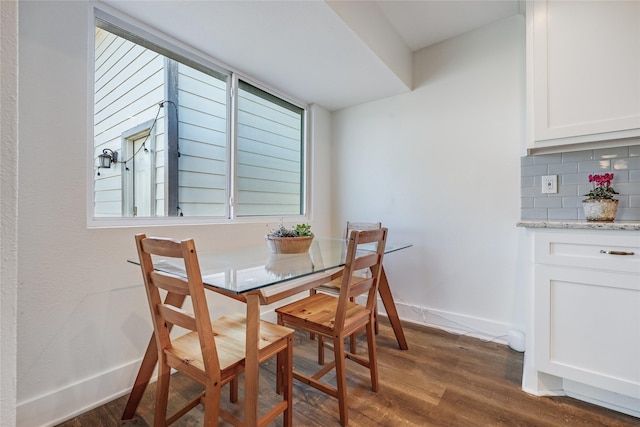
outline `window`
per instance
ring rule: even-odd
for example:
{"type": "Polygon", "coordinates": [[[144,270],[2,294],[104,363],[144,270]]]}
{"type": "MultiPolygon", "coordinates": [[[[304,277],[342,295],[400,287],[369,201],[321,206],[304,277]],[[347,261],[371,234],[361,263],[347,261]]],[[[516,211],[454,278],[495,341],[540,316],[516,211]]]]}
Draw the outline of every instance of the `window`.
{"type": "Polygon", "coordinates": [[[174,52],[169,48],[156,44],[98,17],[95,29],[93,217],[97,219],[129,217],[204,217],[218,219],[264,216],[296,216],[305,214],[305,137],[306,109],[253,84],[232,72],[220,69],[205,60],[198,60],[174,52]],[[99,155],[116,151],[117,159],[107,167],[99,167],[99,155]]]}
{"type": "Polygon", "coordinates": [[[302,146],[304,123],[304,110],[280,99],[247,83],[240,81],[238,93],[237,166],[237,198],[236,207],[238,216],[255,215],[299,215],[303,206],[302,175],[303,153],[302,146]]]}

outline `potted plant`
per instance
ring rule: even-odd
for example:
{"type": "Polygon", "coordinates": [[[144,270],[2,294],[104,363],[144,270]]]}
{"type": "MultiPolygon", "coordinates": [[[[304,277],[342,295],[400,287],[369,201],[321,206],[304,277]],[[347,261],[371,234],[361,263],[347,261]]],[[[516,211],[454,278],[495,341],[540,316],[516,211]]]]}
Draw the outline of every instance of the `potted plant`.
{"type": "Polygon", "coordinates": [[[289,254],[307,252],[311,245],[314,235],[311,231],[311,226],[308,224],[298,224],[290,228],[286,228],[282,222],[277,228],[272,229],[265,235],[265,239],[269,248],[272,253],[289,254]]]}
{"type": "Polygon", "coordinates": [[[611,185],[614,175],[613,173],[606,173],[603,175],[589,175],[589,182],[593,184],[593,189],[588,193],[584,195],[588,198],[582,201],[585,217],[587,221],[597,221],[612,222],[616,214],[618,203],[618,199],[613,199],[613,195],[618,194],[611,185]]]}

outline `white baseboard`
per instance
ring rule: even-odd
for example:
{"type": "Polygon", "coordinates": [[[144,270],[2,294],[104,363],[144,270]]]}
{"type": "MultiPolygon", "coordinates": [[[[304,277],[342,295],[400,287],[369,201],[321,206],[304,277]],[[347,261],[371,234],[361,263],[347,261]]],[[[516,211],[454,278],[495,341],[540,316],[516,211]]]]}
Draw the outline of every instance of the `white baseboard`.
{"type": "Polygon", "coordinates": [[[567,396],[590,403],[617,411],[635,417],[640,418],[640,400],[632,397],[586,385],[565,379],[564,386],[567,396]]]}
{"type": "MultiPolygon", "coordinates": [[[[399,316],[402,320],[447,331],[454,334],[465,335],[480,339],[484,341],[489,341],[507,345],[508,341],[509,332],[511,325],[506,323],[450,312],[432,309],[425,307],[413,306],[400,302],[396,302],[396,307],[399,316]]],[[[379,305],[380,313],[385,314],[384,307],[380,300],[379,305]]]]}
{"type": "MultiPolygon", "coordinates": [[[[458,335],[466,335],[486,341],[490,341],[508,345],[509,332],[512,325],[504,323],[456,313],[430,309],[425,307],[413,306],[396,301],[395,305],[401,320],[443,330],[458,335]]],[[[270,321],[275,321],[276,318],[274,309],[262,312],[261,318],[270,321]]],[[[386,315],[381,299],[378,300],[379,313],[386,315]]]]}
{"type": "Polygon", "coordinates": [[[47,427],[56,425],[115,399],[130,392],[136,375],[142,360],[137,360],[130,363],[68,386],[17,404],[16,427],[47,427]]]}

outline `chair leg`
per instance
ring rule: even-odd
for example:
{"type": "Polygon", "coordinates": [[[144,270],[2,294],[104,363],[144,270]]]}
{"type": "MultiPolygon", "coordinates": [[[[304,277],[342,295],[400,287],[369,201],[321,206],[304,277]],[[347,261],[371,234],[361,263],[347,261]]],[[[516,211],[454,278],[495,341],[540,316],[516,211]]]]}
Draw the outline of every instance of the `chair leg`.
{"type": "MultiPolygon", "coordinates": [[[[282,352],[276,353],[276,393],[280,395],[283,393],[283,385],[285,385],[285,379],[283,373],[286,368],[285,362],[285,358],[283,356],[282,352]]],[[[285,325],[280,314],[278,314],[277,319],[277,324],[283,326],[285,325]]]]}
{"type": "Polygon", "coordinates": [[[283,371],[286,367],[281,352],[276,354],[276,393],[280,395],[284,392],[283,387],[284,382],[283,377],[283,371]]]}
{"type": "Polygon", "coordinates": [[[221,389],[219,384],[214,384],[210,382],[207,386],[205,391],[204,400],[204,427],[213,427],[218,426],[219,416],[220,394],[221,389]]]}
{"type": "MultiPolygon", "coordinates": [[[[350,336],[350,351],[352,354],[356,354],[357,350],[357,335],[355,332],[351,335],[350,336]]],[[[351,302],[355,302],[355,298],[351,296],[350,300],[351,302]]]]}
{"type": "Polygon", "coordinates": [[[282,364],[283,365],[283,369],[277,373],[281,376],[281,387],[283,391],[283,398],[287,403],[287,408],[283,414],[283,423],[284,427],[293,427],[293,409],[292,405],[293,385],[292,387],[293,379],[293,340],[291,336],[288,339],[288,343],[287,348],[278,354],[283,353],[282,357],[284,360],[282,364]]]}
{"type": "Polygon", "coordinates": [[[156,385],[156,403],[154,421],[154,427],[165,427],[166,425],[168,398],[169,385],[171,370],[169,366],[163,363],[162,356],[158,365],[158,377],[156,385]]]}
{"type": "Polygon", "coordinates": [[[346,374],[346,364],[344,340],[344,337],[334,338],[334,351],[336,375],[337,390],[337,394],[339,406],[340,421],[342,426],[348,425],[348,406],[347,397],[346,374]]]}
{"type": "Polygon", "coordinates": [[[372,318],[371,321],[367,324],[366,329],[367,339],[368,353],[369,365],[371,381],[372,391],[377,392],[379,387],[378,384],[377,356],[376,343],[374,327],[372,318]]]}
{"type": "MultiPolygon", "coordinates": [[[[317,292],[315,288],[311,288],[309,291],[309,296],[312,296],[316,294],[317,292]]],[[[310,340],[314,340],[315,338],[315,334],[314,332],[310,332],[310,340]]]]}
{"type": "Polygon", "coordinates": [[[290,338],[290,343],[287,349],[285,349],[276,354],[276,394],[282,395],[286,398],[286,393],[293,377],[293,338],[290,338]],[[292,355],[288,355],[290,351],[292,355]]]}
{"type": "Polygon", "coordinates": [[[323,365],[325,364],[324,353],[324,338],[322,335],[318,335],[318,340],[317,338],[318,344],[318,363],[319,365],[323,365]]]}
{"type": "Polygon", "coordinates": [[[356,333],[352,333],[349,338],[350,346],[350,351],[352,354],[356,354],[357,350],[357,337],[356,333]]]}
{"type": "Polygon", "coordinates": [[[379,332],[378,319],[378,309],[377,300],[376,303],[374,306],[374,329],[376,336],[379,332]]]}
{"type": "Polygon", "coordinates": [[[238,379],[239,378],[235,377],[230,381],[230,391],[229,389],[230,394],[229,398],[231,403],[237,403],[238,401],[238,379]]]}

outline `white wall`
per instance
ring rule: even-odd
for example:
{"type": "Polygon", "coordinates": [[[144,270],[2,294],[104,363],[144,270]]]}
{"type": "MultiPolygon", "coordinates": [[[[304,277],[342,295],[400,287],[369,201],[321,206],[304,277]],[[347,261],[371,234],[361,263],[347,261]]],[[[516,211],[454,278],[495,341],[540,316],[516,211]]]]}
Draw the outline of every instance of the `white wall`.
{"type": "Polygon", "coordinates": [[[525,36],[523,16],[515,16],[417,52],[414,57],[414,92],[338,111],[333,116],[333,167],[334,225],[339,226],[349,220],[379,220],[389,228],[389,240],[412,242],[413,248],[386,256],[385,264],[401,318],[504,342],[510,328],[524,330],[524,304],[514,304],[521,287],[521,272],[517,270],[519,237],[516,223],[519,219],[520,154],[524,136],[525,36]]]}
{"type": "MultiPolygon", "coordinates": [[[[129,390],[151,332],[148,310],[138,267],[126,263],[126,258],[135,256],[133,235],[138,232],[178,238],[195,237],[200,250],[220,245],[231,246],[263,241],[265,223],[174,227],[87,229],[86,220],[88,173],[86,165],[91,143],[91,107],[88,102],[88,91],[92,90],[89,68],[89,53],[92,48],[93,30],[90,5],[86,2],[47,2],[19,2],[19,102],[17,199],[18,217],[17,235],[18,263],[17,269],[18,303],[8,308],[17,310],[18,337],[17,344],[17,426],[52,425],[129,390]]],[[[320,235],[328,235],[331,227],[326,210],[330,205],[328,183],[324,178],[328,162],[330,114],[319,107],[313,107],[311,112],[319,118],[313,125],[317,141],[312,153],[313,184],[316,196],[312,202],[319,213],[311,212],[313,230],[320,235]]],[[[221,313],[245,308],[220,297],[212,299],[214,312],[221,313]]],[[[2,384],[10,383],[11,371],[5,376],[3,359],[2,384]]],[[[12,249],[3,234],[2,249],[12,249]]],[[[6,323],[3,294],[2,326],[6,323]]]]}

